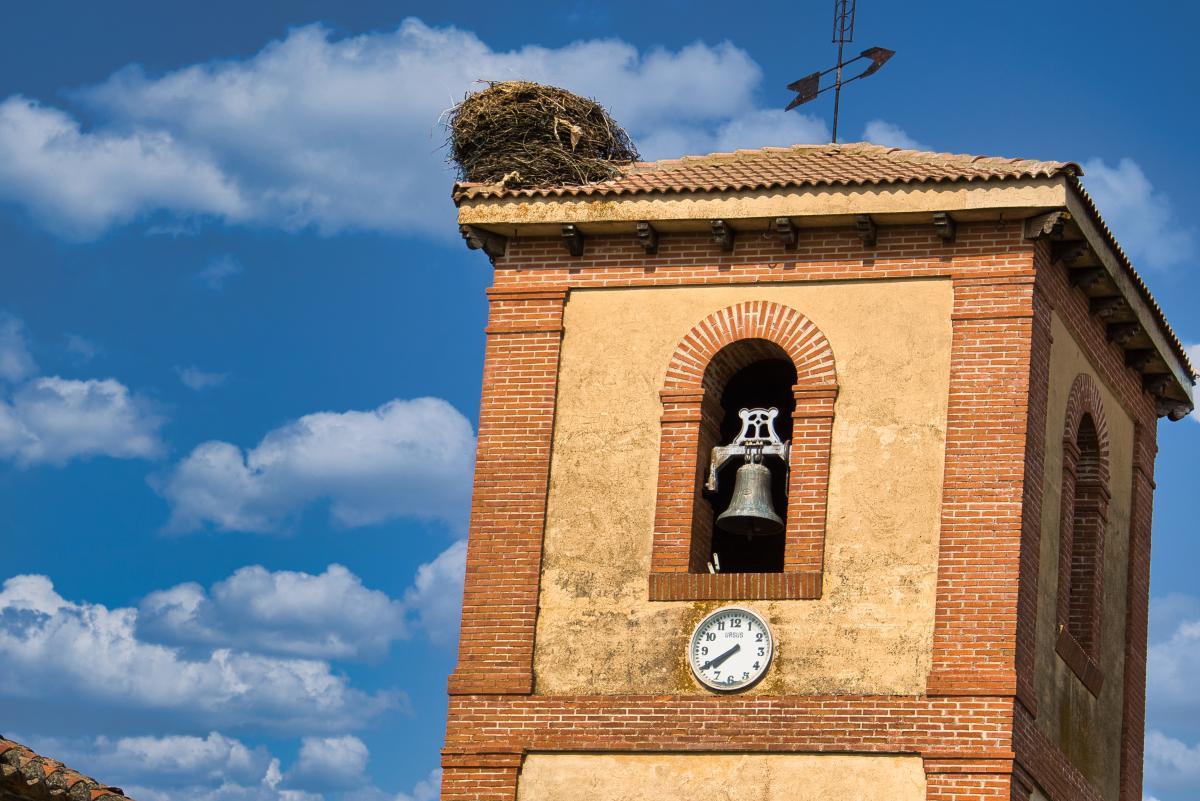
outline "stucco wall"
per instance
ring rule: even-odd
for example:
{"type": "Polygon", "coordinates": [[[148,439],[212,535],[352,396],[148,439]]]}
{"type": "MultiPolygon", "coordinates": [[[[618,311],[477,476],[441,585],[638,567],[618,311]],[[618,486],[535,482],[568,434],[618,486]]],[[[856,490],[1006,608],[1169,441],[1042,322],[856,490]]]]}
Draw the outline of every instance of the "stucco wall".
{"type": "Polygon", "coordinates": [[[670,754],[531,754],[525,760],[518,786],[518,801],[560,801],[573,798],[607,801],[719,799],[723,801],[865,801],[922,801],[926,798],[924,774],[920,757],[816,755],[670,754]]]}
{"type": "Polygon", "coordinates": [[[1116,801],[1119,793],[1120,737],[1123,692],[1125,596],[1134,432],[1133,421],[1107,387],[1057,313],[1053,316],[1047,420],[1044,495],[1041,536],[1036,666],[1037,723],[1108,800],[1116,801]],[[1055,651],[1060,509],[1061,505],[1062,442],[1068,398],[1073,381],[1079,373],[1089,374],[1099,389],[1109,433],[1110,498],[1104,544],[1103,599],[1099,655],[1104,682],[1098,697],[1093,697],[1055,651]]]}
{"type": "Polygon", "coordinates": [[[656,488],[661,405],[658,396],[668,362],[683,335],[710,313],[739,302],[764,299],[794,307],[825,333],[835,354],[840,387],[832,440],[824,596],[818,601],[757,602],[751,605],[769,618],[778,643],[776,661],[755,693],[920,693],[929,671],[950,358],[952,287],[946,279],[731,287],[695,287],[573,291],[566,306],[535,656],[536,693],[702,693],[684,662],[685,642],[697,620],[719,602],[649,602],[647,592],[656,488]]]}

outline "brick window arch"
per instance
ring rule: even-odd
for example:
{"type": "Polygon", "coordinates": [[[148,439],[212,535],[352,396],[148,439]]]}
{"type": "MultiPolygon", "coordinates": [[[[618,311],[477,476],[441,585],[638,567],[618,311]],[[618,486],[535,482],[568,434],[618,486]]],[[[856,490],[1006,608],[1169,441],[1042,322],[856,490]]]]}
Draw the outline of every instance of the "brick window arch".
{"type": "Polygon", "coordinates": [[[823,333],[798,310],[769,301],[752,301],[725,308],[700,321],[681,341],[669,363],[663,387],[658,492],[649,587],[651,600],[736,600],[820,598],[821,593],[831,436],[838,385],[833,351],[823,333]],[[795,405],[791,416],[792,452],[788,477],[782,572],[709,574],[706,565],[711,552],[713,511],[701,488],[707,472],[710,448],[717,443],[722,415],[721,394],[733,376],[758,362],[788,360],[797,376],[791,390],[795,405]]]}
{"type": "Polygon", "coordinates": [[[1100,393],[1091,377],[1081,373],[1075,379],[1068,400],[1063,438],[1063,458],[1057,608],[1058,636],[1055,649],[1093,694],[1098,693],[1103,680],[1098,664],[1103,585],[1104,538],[1109,505],[1109,436],[1100,393]]]}

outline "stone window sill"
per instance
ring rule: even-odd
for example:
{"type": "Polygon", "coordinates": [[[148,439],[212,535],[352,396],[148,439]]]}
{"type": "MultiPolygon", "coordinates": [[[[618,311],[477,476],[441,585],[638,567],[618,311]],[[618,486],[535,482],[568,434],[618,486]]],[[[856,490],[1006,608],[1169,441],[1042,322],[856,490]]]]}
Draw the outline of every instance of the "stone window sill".
{"type": "Polygon", "coordinates": [[[1098,696],[1104,680],[1104,675],[1098,664],[1083,648],[1074,637],[1066,630],[1065,626],[1060,625],[1059,632],[1055,648],[1057,654],[1079,679],[1093,696],[1098,696]]]}
{"type": "Polygon", "coordinates": [[[649,601],[721,600],[726,601],[782,600],[816,600],[822,596],[822,573],[814,571],[802,572],[744,573],[705,574],[676,572],[651,572],[649,579],[649,601]]]}

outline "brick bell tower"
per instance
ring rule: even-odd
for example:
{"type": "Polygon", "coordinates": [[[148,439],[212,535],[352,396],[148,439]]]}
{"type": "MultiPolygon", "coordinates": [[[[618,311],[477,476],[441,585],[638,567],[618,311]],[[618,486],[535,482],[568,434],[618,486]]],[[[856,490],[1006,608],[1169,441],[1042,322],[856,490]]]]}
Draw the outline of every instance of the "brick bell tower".
{"type": "Polygon", "coordinates": [[[851,144],[767,149],[637,165],[605,184],[525,190],[462,183],[454,188],[462,234],[494,264],[459,659],[451,679],[442,791],[444,801],[871,799],[1140,801],[1151,509],[1157,418],[1181,419],[1192,407],[1193,373],[1179,342],[1082,187],[1076,164],[923,153],[851,144]]]}

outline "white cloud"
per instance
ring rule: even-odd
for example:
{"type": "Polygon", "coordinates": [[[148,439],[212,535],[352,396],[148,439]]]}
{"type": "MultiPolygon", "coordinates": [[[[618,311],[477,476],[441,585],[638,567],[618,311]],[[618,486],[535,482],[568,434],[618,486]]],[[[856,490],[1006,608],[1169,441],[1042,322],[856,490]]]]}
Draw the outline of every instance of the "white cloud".
{"type": "Polygon", "coordinates": [[[435,28],[411,18],[394,30],[339,38],[317,25],[293,29],[249,58],[198,64],[153,77],[132,66],[73,96],[97,123],[86,130],[70,114],[11,96],[0,108],[0,197],[23,206],[46,226],[66,236],[84,239],[161,209],[187,221],[210,218],[293,230],[310,226],[324,233],[352,230],[454,234],[439,115],[484,80],[521,78],[555,84],[601,100],[640,143],[647,157],[827,139],[825,124],[799,113],[762,109],[754,102],[763,72],[746,52],[728,43],[642,51],[616,39],[580,41],[556,49],[530,45],[511,51],[494,51],[473,33],[450,27],[435,28]]]}
{"type": "Polygon", "coordinates": [[[17,389],[10,401],[0,400],[0,458],[11,459],[24,466],[46,463],[61,465],[73,459],[104,455],[119,458],[149,458],[158,455],[163,448],[157,433],[163,421],[146,400],[130,393],[127,387],[114,379],[92,380],[69,380],[54,376],[37,378],[17,389]]]}
{"type": "Polygon", "coordinates": [[[65,704],[90,727],[123,726],[141,718],[171,721],[172,725],[243,726],[274,730],[342,731],[362,725],[400,699],[388,692],[371,696],[350,687],[345,677],[333,673],[327,662],[307,659],[284,659],[225,648],[213,650],[197,658],[188,658],[178,649],[146,642],[137,636],[137,610],[68,601],[58,594],[46,576],[24,575],[8,579],[0,592],[0,672],[7,677],[0,690],[8,699],[5,704],[8,725],[44,726],[46,704],[65,704]]]}
{"type": "Polygon", "coordinates": [[[389,793],[375,786],[365,771],[370,755],[367,745],[353,735],[302,738],[295,763],[285,771],[280,760],[262,746],[248,746],[244,741],[213,731],[204,736],[185,735],[77,738],[27,736],[8,731],[15,739],[78,770],[125,789],[128,794],[143,801],[228,801],[326,801],[435,801],[439,794],[441,770],[436,768],[416,783],[409,792],[389,793]]]}
{"type": "Polygon", "coordinates": [[[372,411],[324,412],[307,415],[268,433],[257,446],[244,453],[230,442],[210,441],[195,448],[158,486],[173,509],[168,530],[189,532],[210,524],[218,529],[261,532],[277,530],[309,504],[328,500],[333,520],[342,526],[361,526],[404,516],[440,520],[458,526],[466,519],[475,442],[470,422],[446,402],[433,397],[410,400],[393,400],[372,411]]]}
{"type": "Polygon", "coordinates": [[[153,776],[156,784],[165,787],[177,787],[212,782],[221,783],[228,781],[246,784],[258,784],[266,774],[273,758],[264,747],[253,748],[213,730],[204,737],[187,735],[114,737],[101,736],[88,740],[64,738],[32,738],[24,741],[38,752],[49,755],[87,774],[102,777],[104,781],[119,785],[145,781],[148,776],[153,776]]]}
{"type": "Polygon", "coordinates": [[[320,738],[312,737],[303,738],[297,762],[286,774],[285,780],[289,785],[318,790],[345,789],[359,785],[367,784],[364,773],[369,755],[367,747],[360,739],[352,735],[320,738]]]}
{"type": "Polygon", "coordinates": [[[232,647],[310,658],[341,659],[371,658],[382,655],[392,641],[407,634],[405,604],[364,586],[360,578],[341,565],[332,564],[320,575],[288,571],[270,572],[260,566],[243,567],[228,578],[215,584],[208,593],[197,583],[186,583],[147,595],[139,606],[138,633],[147,639],[174,644],[232,647]]]}
{"type": "Polygon", "coordinates": [[[1200,696],[1195,691],[1195,676],[1200,674],[1200,618],[1195,613],[1200,600],[1193,597],[1176,594],[1163,599],[1154,599],[1151,608],[1152,637],[1148,649],[1148,678],[1147,697],[1148,717],[1157,726],[1164,729],[1174,727],[1193,736],[1200,736],[1200,696]]]}
{"type": "Polygon", "coordinates": [[[436,768],[424,779],[418,782],[409,793],[400,792],[393,801],[435,801],[439,798],[442,772],[441,768],[436,768]]]}
{"type": "Polygon", "coordinates": [[[1191,746],[1152,728],[1146,734],[1144,763],[1145,771],[1145,783],[1157,793],[1167,789],[1192,790],[1200,786],[1200,744],[1191,746]]]}
{"type": "Polygon", "coordinates": [[[1195,232],[1176,219],[1169,199],[1154,188],[1140,166],[1131,159],[1122,158],[1114,168],[1101,159],[1093,159],[1082,164],[1085,174],[1083,181],[1118,240],[1134,263],[1152,268],[1168,268],[1187,263],[1196,257],[1195,232]]]}
{"type": "Polygon", "coordinates": [[[289,571],[269,571],[258,565],[241,568],[206,591],[194,581],[151,593],[140,602],[137,620],[137,635],[148,641],[191,648],[233,648],[280,655],[322,659],[369,660],[383,655],[392,642],[422,631],[436,645],[451,645],[456,639],[460,612],[466,544],[460,539],[431,561],[418,567],[413,583],[399,600],[364,586],[360,578],[343,566],[334,563],[319,575],[289,571]]]}
{"type": "Polygon", "coordinates": [[[415,614],[418,623],[426,632],[431,641],[442,645],[456,642],[460,618],[467,543],[464,539],[454,543],[431,562],[419,566],[413,585],[405,594],[405,603],[415,614]]]}
{"type": "Polygon", "coordinates": [[[15,382],[27,378],[35,371],[36,366],[28,347],[27,335],[22,321],[10,315],[0,314],[0,381],[15,382]]]}
{"type": "Polygon", "coordinates": [[[196,279],[214,291],[222,290],[227,280],[243,272],[243,267],[239,260],[230,254],[224,254],[210,260],[196,275],[196,279]]]}
{"type": "Polygon", "coordinates": [[[236,186],[203,154],[177,141],[165,130],[135,129],[116,131],[83,131],[78,121],[59,109],[47,108],[18,95],[0,102],[0,199],[22,205],[33,217],[54,232],[71,239],[90,239],[111,226],[126,223],[155,208],[167,208],[180,215],[215,215],[232,221],[246,218],[249,209],[236,186]]]}
{"type": "Polygon", "coordinates": [[[913,150],[926,151],[931,149],[927,146],[922,144],[910,136],[898,126],[880,119],[873,119],[866,124],[862,137],[866,141],[885,146],[913,150]]]}
{"type": "Polygon", "coordinates": [[[220,385],[227,379],[228,374],[224,373],[206,372],[194,366],[182,367],[176,366],[176,371],[182,383],[192,390],[199,391],[220,385]]]}

